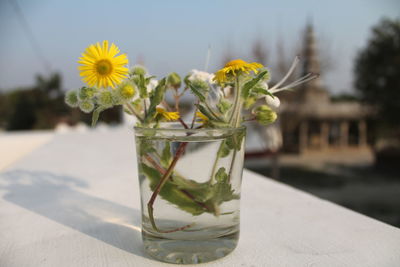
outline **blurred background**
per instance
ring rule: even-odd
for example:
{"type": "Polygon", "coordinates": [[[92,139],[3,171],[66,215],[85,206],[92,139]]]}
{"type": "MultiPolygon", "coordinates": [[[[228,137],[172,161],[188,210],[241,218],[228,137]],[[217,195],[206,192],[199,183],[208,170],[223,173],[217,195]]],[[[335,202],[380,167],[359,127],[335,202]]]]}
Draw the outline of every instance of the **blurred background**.
{"type": "MultiPolygon", "coordinates": [[[[0,5],[0,160],[6,162],[12,152],[8,145],[14,135],[25,134],[17,141],[22,148],[39,132],[87,131],[91,116],[64,105],[64,91],[82,86],[77,67],[77,59],[88,45],[106,39],[117,44],[123,52],[128,54],[130,65],[141,64],[159,78],[173,71],[185,76],[191,69],[215,71],[230,59],[241,58],[245,60],[261,62],[272,71],[272,84],[285,74],[296,54],[301,56],[301,65],[291,79],[308,72],[320,73],[320,78],[300,87],[296,91],[281,93],[280,120],[267,128],[249,124],[246,157],[247,168],[400,228],[400,2],[395,0],[320,1],[315,0],[293,1],[102,1],[55,1],[1,0],[0,5]]],[[[118,127],[125,123],[120,109],[112,109],[102,113],[100,127],[118,127]]],[[[183,99],[187,106],[191,105],[191,97],[183,99]]]]}

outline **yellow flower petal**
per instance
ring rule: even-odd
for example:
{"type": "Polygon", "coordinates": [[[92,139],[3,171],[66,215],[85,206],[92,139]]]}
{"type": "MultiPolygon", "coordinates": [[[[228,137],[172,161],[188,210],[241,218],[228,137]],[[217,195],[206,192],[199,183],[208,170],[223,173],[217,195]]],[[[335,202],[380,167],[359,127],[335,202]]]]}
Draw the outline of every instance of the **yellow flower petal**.
{"type": "Polygon", "coordinates": [[[254,62],[253,63],[249,63],[244,61],[240,59],[234,59],[236,60],[232,60],[225,64],[225,65],[222,69],[218,70],[215,74],[214,80],[220,83],[222,83],[226,82],[228,73],[229,74],[235,76],[240,72],[244,72],[248,74],[250,74],[250,72],[258,73],[258,69],[262,68],[263,66],[262,64],[254,62]]]}
{"type": "Polygon", "coordinates": [[[105,40],[101,44],[99,43],[93,44],[88,46],[79,59],[78,63],[81,64],[78,68],[83,79],[89,86],[106,87],[110,87],[115,88],[128,73],[128,69],[124,66],[128,64],[127,56],[124,54],[116,55],[120,52],[117,46],[114,44],[109,45],[109,41],[105,40]]]}
{"type": "Polygon", "coordinates": [[[196,113],[196,117],[197,117],[199,118],[201,123],[204,124],[209,120],[207,116],[206,116],[202,113],[198,111],[196,113]]]}
{"type": "Polygon", "coordinates": [[[156,108],[156,112],[166,119],[168,121],[174,120],[178,120],[180,117],[179,112],[168,112],[162,108],[158,107],[156,108]]]}

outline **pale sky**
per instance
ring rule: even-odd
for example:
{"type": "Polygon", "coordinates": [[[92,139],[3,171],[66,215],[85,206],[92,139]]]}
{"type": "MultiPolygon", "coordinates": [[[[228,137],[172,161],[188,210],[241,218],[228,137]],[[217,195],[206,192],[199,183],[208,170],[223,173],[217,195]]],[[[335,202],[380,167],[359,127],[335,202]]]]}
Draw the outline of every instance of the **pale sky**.
{"type": "Polygon", "coordinates": [[[257,39],[263,40],[270,49],[271,58],[270,65],[274,64],[275,47],[280,37],[284,42],[287,54],[302,42],[300,33],[304,28],[308,18],[312,18],[316,35],[324,50],[334,61],[334,68],[322,76],[323,82],[332,93],[351,92],[353,60],[358,50],[365,45],[369,37],[371,27],[383,17],[400,18],[400,0],[349,0],[323,1],[319,0],[241,1],[234,0],[198,1],[171,0],[167,1],[138,1],[60,0],[54,1],[0,0],[0,91],[33,84],[36,73],[46,74],[44,66],[32,47],[22,25],[10,2],[17,1],[45,59],[50,63],[52,70],[62,72],[64,89],[72,89],[83,85],[77,71],[77,59],[89,44],[106,39],[116,43],[123,52],[127,53],[132,66],[139,59],[144,60],[146,66],[152,73],[160,77],[174,71],[184,75],[192,69],[203,69],[208,46],[211,46],[211,58],[209,71],[216,71],[221,65],[224,52],[228,48],[236,58],[249,58],[252,44],[257,39]]]}

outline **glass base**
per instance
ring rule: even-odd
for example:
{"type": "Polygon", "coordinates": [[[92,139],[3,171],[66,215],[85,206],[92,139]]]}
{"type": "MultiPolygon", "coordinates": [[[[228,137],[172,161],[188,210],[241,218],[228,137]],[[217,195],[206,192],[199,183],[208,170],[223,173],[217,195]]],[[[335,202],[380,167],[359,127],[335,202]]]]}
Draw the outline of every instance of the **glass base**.
{"type": "Polygon", "coordinates": [[[215,260],[224,257],[234,250],[237,245],[239,237],[239,231],[212,239],[196,240],[168,239],[155,236],[144,231],[142,231],[142,236],[145,250],[149,255],[158,260],[169,263],[182,264],[192,264],[203,263],[215,260]]]}

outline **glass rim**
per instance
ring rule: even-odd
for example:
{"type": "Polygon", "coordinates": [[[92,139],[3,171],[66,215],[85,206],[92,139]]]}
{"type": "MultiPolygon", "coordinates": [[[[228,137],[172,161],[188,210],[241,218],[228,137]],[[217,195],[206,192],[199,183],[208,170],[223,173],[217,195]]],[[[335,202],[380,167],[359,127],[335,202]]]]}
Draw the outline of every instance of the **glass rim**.
{"type": "MultiPolygon", "coordinates": [[[[214,128],[184,128],[179,122],[168,122],[163,124],[173,125],[176,124],[182,126],[182,128],[167,128],[163,127],[157,128],[144,127],[140,126],[134,126],[133,128],[134,130],[145,131],[167,132],[235,132],[247,129],[245,125],[242,125],[238,127],[234,127],[214,128]]],[[[185,124],[191,125],[191,122],[185,124]]]]}

